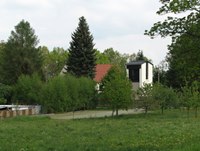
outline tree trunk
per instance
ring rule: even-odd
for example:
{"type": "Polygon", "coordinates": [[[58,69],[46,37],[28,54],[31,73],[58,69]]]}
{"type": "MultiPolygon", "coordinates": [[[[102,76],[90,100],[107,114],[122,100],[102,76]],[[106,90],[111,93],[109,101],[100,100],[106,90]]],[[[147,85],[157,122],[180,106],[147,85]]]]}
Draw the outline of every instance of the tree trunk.
{"type": "Polygon", "coordinates": [[[115,110],[113,108],[112,113],[112,118],[114,116],[114,112],[115,110]]]}
{"type": "Polygon", "coordinates": [[[116,109],[116,116],[118,116],[118,109],[116,109]]]}
{"type": "Polygon", "coordinates": [[[147,114],[148,108],[149,107],[145,107],[145,114],[147,114]]]}

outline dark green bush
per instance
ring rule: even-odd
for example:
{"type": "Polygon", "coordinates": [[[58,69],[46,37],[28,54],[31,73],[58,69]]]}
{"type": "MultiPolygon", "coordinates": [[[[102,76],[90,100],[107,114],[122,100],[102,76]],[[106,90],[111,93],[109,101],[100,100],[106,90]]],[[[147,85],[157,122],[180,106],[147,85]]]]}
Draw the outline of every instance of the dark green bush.
{"type": "Polygon", "coordinates": [[[5,85],[1,83],[0,84],[0,104],[4,104],[8,102],[8,100],[10,100],[12,93],[12,87],[7,85],[5,85]]]}
{"type": "Polygon", "coordinates": [[[32,76],[24,75],[20,76],[15,86],[14,87],[14,98],[13,98],[15,103],[26,104],[31,105],[36,104],[40,104],[41,96],[41,92],[43,84],[40,78],[37,74],[33,74],[32,76]]]}

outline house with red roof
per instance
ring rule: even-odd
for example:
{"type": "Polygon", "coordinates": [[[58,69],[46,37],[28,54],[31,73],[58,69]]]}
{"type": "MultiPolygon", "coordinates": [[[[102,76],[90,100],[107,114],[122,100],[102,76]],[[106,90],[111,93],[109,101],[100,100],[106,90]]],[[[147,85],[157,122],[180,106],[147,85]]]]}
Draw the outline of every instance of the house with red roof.
{"type": "Polygon", "coordinates": [[[111,64],[97,64],[95,68],[95,72],[96,72],[94,79],[94,81],[97,81],[95,82],[100,83],[106,75],[112,66],[111,64]]]}
{"type": "MultiPolygon", "coordinates": [[[[110,64],[97,64],[95,68],[95,77],[92,79],[97,83],[101,83],[101,82],[111,68],[113,66],[110,64]]],[[[62,75],[67,72],[67,66],[65,65],[60,73],[62,75]]]]}
{"type": "Polygon", "coordinates": [[[96,71],[94,79],[92,80],[96,81],[97,84],[96,89],[97,90],[101,89],[99,88],[100,84],[103,79],[107,74],[111,68],[113,66],[110,64],[97,64],[95,68],[95,73],[96,71]]]}

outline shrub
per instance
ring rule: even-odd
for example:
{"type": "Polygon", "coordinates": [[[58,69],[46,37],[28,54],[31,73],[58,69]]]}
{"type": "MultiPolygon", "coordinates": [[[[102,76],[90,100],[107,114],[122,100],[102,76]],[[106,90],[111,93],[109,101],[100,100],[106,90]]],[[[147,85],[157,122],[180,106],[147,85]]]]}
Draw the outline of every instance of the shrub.
{"type": "Polygon", "coordinates": [[[189,115],[190,108],[194,108],[195,110],[195,115],[197,118],[197,112],[198,108],[200,105],[200,95],[199,90],[200,92],[199,82],[195,81],[190,85],[186,84],[185,86],[181,88],[180,98],[180,102],[182,106],[187,108],[188,113],[188,117],[189,115]]]}
{"type": "Polygon", "coordinates": [[[53,112],[61,112],[66,111],[69,103],[68,102],[69,95],[66,83],[66,79],[64,77],[60,76],[56,76],[47,82],[44,86],[42,92],[42,100],[41,102],[43,107],[43,111],[46,112],[50,113],[53,112]]]}
{"type": "Polygon", "coordinates": [[[135,99],[135,106],[138,108],[143,108],[145,109],[145,113],[147,113],[149,109],[151,109],[155,108],[156,104],[152,96],[152,92],[153,88],[151,84],[143,84],[145,85],[137,90],[138,99],[135,99]]]}
{"type": "Polygon", "coordinates": [[[27,104],[31,105],[36,104],[40,104],[41,96],[41,92],[40,94],[43,84],[40,78],[37,74],[34,74],[30,76],[28,75],[24,75],[20,76],[15,86],[14,87],[14,101],[21,104],[27,104]]]}
{"type": "Polygon", "coordinates": [[[10,101],[12,94],[12,87],[7,85],[5,85],[1,83],[0,84],[0,104],[4,104],[8,102],[9,101],[10,101]]]}
{"type": "Polygon", "coordinates": [[[90,79],[84,77],[80,77],[82,78],[79,78],[79,97],[80,101],[79,99],[81,106],[82,104],[81,108],[88,109],[86,108],[91,108],[95,107],[94,97],[95,95],[95,82],[90,79]]]}
{"type": "Polygon", "coordinates": [[[177,105],[177,99],[178,99],[176,94],[172,88],[169,88],[161,84],[156,84],[153,86],[152,95],[153,99],[155,100],[158,105],[159,105],[163,115],[164,109],[172,107],[176,107],[177,105]]]}
{"type": "Polygon", "coordinates": [[[87,78],[77,78],[73,76],[69,75],[64,75],[66,76],[57,76],[48,81],[45,85],[43,89],[43,100],[42,98],[43,111],[48,113],[53,112],[57,112],[72,111],[79,110],[84,108],[88,108],[94,96],[94,84],[92,80],[87,78]]]}
{"type": "Polygon", "coordinates": [[[94,91],[95,86],[93,81],[91,79],[85,78],[77,78],[73,76],[69,75],[61,76],[57,76],[44,83],[41,81],[38,75],[34,74],[35,75],[29,76],[22,75],[17,82],[17,83],[14,87],[14,98],[15,102],[25,104],[41,104],[42,106],[42,111],[46,113],[70,111],[74,111],[79,109],[88,108],[89,108],[92,103],[92,99],[94,98],[94,91]]]}

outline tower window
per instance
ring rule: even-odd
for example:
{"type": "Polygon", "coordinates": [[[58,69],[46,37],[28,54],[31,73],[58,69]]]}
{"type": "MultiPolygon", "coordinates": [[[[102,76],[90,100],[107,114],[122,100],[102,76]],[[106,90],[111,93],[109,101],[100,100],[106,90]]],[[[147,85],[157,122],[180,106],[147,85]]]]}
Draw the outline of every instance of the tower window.
{"type": "Polygon", "coordinates": [[[146,79],[148,79],[149,72],[147,71],[149,71],[148,66],[148,62],[146,62],[146,79]]]}

